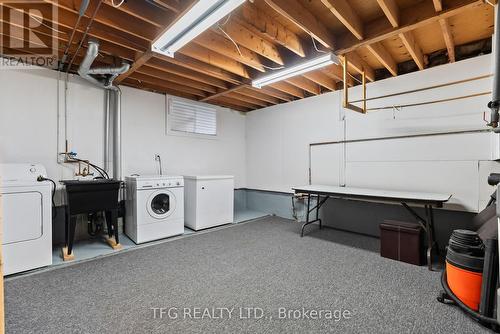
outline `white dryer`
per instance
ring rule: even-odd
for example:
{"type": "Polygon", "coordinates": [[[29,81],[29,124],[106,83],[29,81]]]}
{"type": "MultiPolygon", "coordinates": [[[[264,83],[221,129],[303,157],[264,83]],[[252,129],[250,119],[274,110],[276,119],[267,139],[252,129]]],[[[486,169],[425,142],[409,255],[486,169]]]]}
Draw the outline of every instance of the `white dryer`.
{"type": "Polygon", "coordinates": [[[0,204],[3,208],[3,238],[2,242],[4,262],[4,275],[12,274],[50,265],[52,264],[52,208],[51,204],[52,184],[46,181],[37,181],[38,176],[46,176],[46,170],[42,165],[22,164],[0,164],[0,176],[1,180],[0,189],[0,204]]]}
{"type": "Polygon", "coordinates": [[[126,208],[125,233],[137,244],[183,234],[184,232],[184,181],[182,176],[148,175],[136,176],[126,177],[126,208]]]}

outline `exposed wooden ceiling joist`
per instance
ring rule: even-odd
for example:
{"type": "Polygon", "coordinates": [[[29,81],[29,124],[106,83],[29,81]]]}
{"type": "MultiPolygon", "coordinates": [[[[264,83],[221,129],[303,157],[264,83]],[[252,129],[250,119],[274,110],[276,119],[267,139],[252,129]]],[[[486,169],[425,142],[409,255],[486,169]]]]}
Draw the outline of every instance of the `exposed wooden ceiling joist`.
{"type": "Polygon", "coordinates": [[[449,61],[451,62],[455,62],[455,45],[452,34],[448,19],[440,19],[439,22],[440,26],[442,30],[443,36],[447,50],[448,54],[449,61]]]}
{"type": "Polygon", "coordinates": [[[237,46],[227,38],[210,30],[208,30],[196,38],[193,42],[208,49],[226,56],[232,59],[255,69],[261,72],[265,72],[266,71],[260,59],[258,54],[242,46],[237,46]]]}
{"type": "Polygon", "coordinates": [[[225,96],[235,98],[242,101],[256,105],[260,107],[265,107],[269,106],[269,104],[259,99],[256,99],[252,97],[250,97],[244,94],[241,94],[241,90],[239,90],[239,91],[228,94],[225,96]]]}
{"type": "Polygon", "coordinates": [[[160,54],[155,54],[154,57],[162,60],[169,63],[178,65],[198,72],[216,78],[226,81],[233,84],[239,84],[243,81],[239,77],[220,68],[200,61],[190,57],[184,55],[180,53],[177,53],[174,59],[160,54]]]}
{"type": "Polygon", "coordinates": [[[239,94],[248,96],[272,104],[279,104],[281,101],[277,98],[268,95],[256,89],[251,89],[254,87],[247,87],[243,89],[238,91],[239,94]]]}
{"type": "Polygon", "coordinates": [[[377,0],[378,3],[381,8],[389,21],[393,27],[398,27],[399,25],[399,8],[395,0],[377,0]]]}
{"type": "Polygon", "coordinates": [[[298,88],[299,88],[314,95],[318,95],[321,93],[320,86],[314,82],[304,77],[299,76],[295,76],[284,81],[291,84],[298,88]]]}
{"type": "Polygon", "coordinates": [[[216,99],[220,97],[228,94],[234,92],[238,91],[246,87],[248,85],[238,85],[231,88],[206,97],[201,100],[203,101],[207,101],[216,99]]]}
{"type": "Polygon", "coordinates": [[[289,102],[294,100],[293,94],[289,94],[281,91],[275,88],[269,87],[263,87],[262,89],[258,89],[253,87],[248,87],[251,89],[261,91],[270,96],[273,97],[277,98],[285,102],[289,102]]]}
{"type": "Polygon", "coordinates": [[[287,82],[283,81],[275,83],[274,83],[270,85],[269,86],[284,93],[291,95],[298,98],[304,98],[305,96],[304,92],[300,89],[293,85],[287,82]]]}
{"type": "Polygon", "coordinates": [[[228,21],[225,25],[219,26],[219,30],[228,35],[237,43],[270,60],[280,65],[284,65],[284,60],[281,55],[278,49],[274,44],[263,38],[257,35],[242,25],[235,21],[228,21]]]}
{"type": "Polygon", "coordinates": [[[364,39],[363,38],[363,22],[349,4],[347,0],[320,0],[349,30],[352,33],[360,40],[364,39]]]}
{"type": "Polygon", "coordinates": [[[219,88],[223,89],[227,89],[227,83],[224,81],[213,77],[190,69],[166,62],[156,58],[154,58],[148,61],[147,65],[165,73],[165,75],[173,74],[200,82],[209,85],[219,88]]]}
{"type": "Polygon", "coordinates": [[[332,33],[326,28],[324,24],[317,19],[314,15],[297,0],[265,0],[267,4],[271,6],[276,11],[291,21],[308,34],[313,37],[325,47],[331,49],[335,49],[335,39],[332,33]]]}
{"type": "Polygon", "coordinates": [[[312,71],[314,72],[305,73],[303,76],[313,82],[331,91],[337,90],[336,89],[336,83],[333,79],[322,72],[320,71],[312,71]]]}
{"type": "Polygon", "coordinates": [[[175,83],[169,80],[161,79],[155,76],[151,76],[140,72],[134,72],[130,77],[131,79],[135,79],[141,82],[145,82],[156,85],[164,87],[169,87],[174,90],[185,92],[192,95],[203,98],[207,96],[206,92],[192,87],[175,83]]]}
{"type": "MultiPolygon", "coordinates": [[[[398,63],[413,59],[420,70],[425,67],[426,59],[423,49],[430,53],[446,48],[451,62],[455,59],[455,43],[471,42],[472,33],[467,31],[469,24],[472,31],[481,31],[480,39],[492,34],[493,10],[481,0],[414,1],[380,0],[366,0],[374,3],[362,7],[358,2],[346,0],[318,0],[314,3],[304,0],[258,0],[246,3],[211,29],[200,35],[172,58],[150,52],[150,46],[154,39],[177,19],[194,2],[175,0],[127,1],[116,9],[109,0],[104,1],[86,38],[97,38],[100,43],[99,57],[95,61],[95,66],[112,66],[122,60],[132,62],[131,71],[119,77],[115,83],[200,100],[242,111],[246,111],[336,89],[338,81],[343,79],[341,66],[334,65],[258,89],[250,86],[251,80],[259,76],[258,72],[271,72],[276,68],[300,62],[300,58],[321,55],[311,42],[311,38],[341,56],[347,55],[349,62],[348,73],[358,76],[364,72],[368,80],[375,81],[375,69],[387,68],[393,75],[397,74],[398,63]],[[437,34],[428,40],[422,38],[422,31],[435,28],[437,34]],[[468,23],[464,18],[470,11],[472,20],[468,23]],[[402,53],[400,39],[408,52],[402,53]],[[444,37],[439,42],[439,34],[444,37]]],[[[54,3],[58,10],[56,39],[60,45],[58,53],[62,55],[78,17],[79,6],[82,0],[42,0],[46,3],[54,3]]],[[[75,40],[69,48],[70,56],[76,59],[70,70],[76,71],[86,52],[87,40],[83,41],[83,47],[74,55],[98,1],[92,0],[91,5],[76,30],[75,40]]],[[[25,31],[24,22],[0,18],[3,40],[8,38],[22,40],[25,31]],[[10,32],[10,26],[17,28],[17,32],[10,32]]],[[[48,42],[54,32],[49,25],[30,26],[31,31],[38,35],[42,43],[48,42]]],[[[33,9],[33,4],[9,1],[0,3],[1,8],[33,9]]],[[[49,7],[42,3],[34,6],[41,11],[29,13],[38,20],[48,16],[49,7]]],[[[349,75],[348,86],[356,85],[359,80],[349,75]]],[[[24,20],[35,20],[25,14],[24,20]]],[[[30,52],[23,49],[19,53],[30,52]]]]}
{"type": "Polygon", "coordinates": [[[137,72],[168,81],[172,85],[179,84],[185,86],[191,87],[208,93],[213,94],[217,93],[217,88],[208,84],[187,78],[171,73],[165,73],[164,71],[152,66],[147,65],[143,66],[136,71],[137,72]]]}
{"type": "Polygon", "coordinates": [[[433,3],[436,11],[438,12],[443,10],[443,7],[442,0],[433,0],[433,3]]]}
{"type": "Polygon", "coordinates": [[[415,40],[413,33],[410,31],[402,33],[399,36],[406,48],[417,65],[420,70],[423,70],[425,67],[425,58],[422,50],[418,43],[415,40]]]}
{"type": "Polygon", "coordinates": [[[367,49],[376,57],[381,64],[385,66],[388,71],[394,76],[397,76],[397,65],[394,59],[393,58],[383,45],[379,42],[373,44],[367,45],[367,49]]]}
{"type": "MultiPolygon", "coordinates": [[[[343,67],[340,65],[335,65],[335,64],[324,68],[320,71],[331,77],[339,81],[343,81],[343,67]]],[[[351,77],[348,77],[348,81],[347,83],[350,87],[354,85],[354,82],[351,77]]]]}
{"type": "Polygon", "coordinates": [[[391,25],[385,17],[377,19],[365,25],[365,39],[361,41],[357,40],[354,36],[345,35],[338,39],[338,47],[335,52],[339,54],[344,54],[355,50],[361,47],[376,43],[395,36],[401,33],[414,30],[444,18],[448,18],[479,6],[483,5],[482,0],[449,0],[447,8],[441,12],[436,13],[433,4],[427,1],[420,2],[415,5],[405,8],[400,11],[400,24],[396,29],[391,25]]]}
{"type": "Polygon", "coordinates": [[[257,31],[270,39],[301,57],[305,57],[305,51],[299,36],[276,20],[274,20],[266,13],[250,4],[241,8],[240,16],[236,16],[236,18],[240,18],[239,23],[246,26],[250,26],[257,31]]]}
{"type": "Polygon", "coordinates": [[[348,54],[347,55],[349,63],[349,68],[353,68],[354,70],[360,74],[365,73],[366,78],[370,81],[375,81],[375,73],[372,67],[365,62],[356,52],[352,52],[348,54]]]}

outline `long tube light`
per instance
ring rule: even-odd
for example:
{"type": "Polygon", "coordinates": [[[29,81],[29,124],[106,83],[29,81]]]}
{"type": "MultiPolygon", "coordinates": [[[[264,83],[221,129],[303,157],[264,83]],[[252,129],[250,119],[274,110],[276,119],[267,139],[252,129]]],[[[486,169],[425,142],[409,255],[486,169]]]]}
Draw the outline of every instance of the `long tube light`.
{"type": "Polygon", "coordinates": [[[308,72],[333,64],[340,64],[338,57],[332,53],[328,53],[328,54],[312,59],[291,67],[278,71],[274,72],[267,76],[252,81],[252,86],[259,88],[277,82],[308,72]]]}
{"type": "Polygon", "coordinates": [[[174,53],[182,47],[230,13],[247,0],[200,0],[195,4],[157,39],[152,45],[152,51],[164,54],[170,57],[174,57],[174,53]]]}

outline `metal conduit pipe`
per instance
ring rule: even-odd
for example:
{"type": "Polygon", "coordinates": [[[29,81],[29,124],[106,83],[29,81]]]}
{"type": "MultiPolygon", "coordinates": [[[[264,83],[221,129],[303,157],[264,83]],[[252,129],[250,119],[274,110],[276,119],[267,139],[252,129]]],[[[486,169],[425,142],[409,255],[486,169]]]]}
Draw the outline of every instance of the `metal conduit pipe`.
{"type": "Polygon", "coordinates": [[[500,118],[499,112],[500,104],[500,80],[499,76],[500,66],[500,26],[499,28],[500,20],[500,10],[497,8],[495,8],[495,23],[494,46],[493,58],[494,64],[494,75],[492,93],[492,101],[487,105],[491,110],[490,123],[487,125],[497,129],[500,118]]]}
{"type": "Polygon", "coordinates": [[[111,95],[110,90],[105,90],[105,120],[104,129],[105,133],[104,138],[104,162],[103,166],[105,171],[109,173],[109,154],[110,132],[110,111],[111,95]]]}
{"type": "Polygon", "coordinates": [[[122,172],[121,155],[122,151],[121,138],[121,91],[118,87],[112,86],[116,88],[113,92],[114,98],[114,111],[115,111],[113,119],[113,177],[118,180],[122,180],[122,172]]]}
{"type": "Polygon", "coordinates": [[[122,180],[121,153],[121,92],[119,88],[113,85],[113,80],[119,75],[128,71],[131,65],[124,63],[118,67],[103,67],[91,69],[90,67],[94,61],[98,54],[99,45],[97,41],[90,40],[86,54],[78,69],[78,73],[80,76],[93,84],[106,90],[105,97],[105,139],[104,148],[105,152],[104,163],[106,172],[109,168],[110,131],[112,125],[113,133],[113,179],[122,180]],[[111,126],[111,119],[113,123],[111,126]]]}

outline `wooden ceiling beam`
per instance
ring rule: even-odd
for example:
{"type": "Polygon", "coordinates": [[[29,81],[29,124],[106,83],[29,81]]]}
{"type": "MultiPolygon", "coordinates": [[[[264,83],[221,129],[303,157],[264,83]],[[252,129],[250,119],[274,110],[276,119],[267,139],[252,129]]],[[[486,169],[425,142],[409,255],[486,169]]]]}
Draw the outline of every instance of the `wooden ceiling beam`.
{"type": "Polygon", "coordinates": [[[252,87],[249,87],[250,89],[262,91],[263,93],[281,100],[285,102],[293,101],[294,97],[291,95],[274,88],[266,86],[260,89],[252,87]]]}
{"type": "MultiPolygon", "coordinates": [[[[122,12],[135,17],[142,20],[147,23],[151,24],[163,29],[163,28],[174,20],[176,16],[175,12],[164,9],[158,9],[158,6],[152,5],[146,1],[124,1],[117,9],[122,12]]],[[[114,7],[111,0],[105,0],[104,3],[105,5],[114,7]]]]}
{"type": "Polygon", "coordinates": [[[238,49],[228,38],[216,33],[211,30],[207,30],[196,38],[194,39],[194,43],[232,59],[255,69],[261,72],[265,72],[264,68],[258,54],[242,46],[238,46],[238,49]]]}
{"type": "Polygon", "coordinates": [[[222,101],[230,104],[239,106],[253,110],[255,109],[259,109],[261,107],[252,103],[245,102],[241,100],[234,98],[226,96],[220,96],[216,98],[211,101],[217,102],[218,101],[222,101]]]}
{"type": "Polygon", "coordinates": [[[207,101],[207,103],[221,107],[230,108],[230,109],[242,112],[248,112],[252,110],[251,108],[247,108],[224,101],[219,101],[221,100],[215,101],[216,100],[212,101],[207,101]]]}
{"type": "Polygon", "coordinates": [[[268,5],[283,16],[292,22],[327,48],[331,49],[335,49],[335,39],[333,35],[319,19],[315,16],[297,0],[265,0],[268,5]]]}
{"type": "Polygon", "coordinates": [[[301,89],[314,95],[319,95],[321,92],[320,86],[314,82],[304,77],[299,76],[295,76],[286,80],[285,81],[301,89]]]}
{"type": "Polygon", "coordinates": [[[124,85],[143,90],[147,90],[159,93],[167,94],[185,98],[193,100],[198,100],[197,96],[180,91],[176,90],[171,87],[166,87],[153,84],[146,82],[139,82],[138,80],[131,78],[126,78],[121,84],[124,85]]]}
{"type": "Polygon", "coordinates": [[[364,71],[366,78],[370,81],[375,81],[375,72],[372,67],[368,64],[355,52],[352,52],[347,55],[349,64],[349,69],[352,69],[361,75],[364,71]]]}
{"type": "Polygon", "coordinates": [[[331,91],[335,91],[336,89],[336,81],[322,72],[318,71],[312,71],[314,72],[310,72],[303,74],[304,77],[313,82],[331,91]]]}
{"type": "Polygon", "coordinates": [[[238,91],[246,87],[245,83],[241,85],[238,85],[225,90],[219,91],[218,93],[207,96],[204,98],[200,100],[206,102],[207,101],[215,99],[230,93],[238,91]]]}
{"type": "MultiPolygon", "coordinates": [[[[451,31],[451,26],[450,28],[449,22],[447,18],[440,18],[439,22],[443,36],[444,41],[447,49],[448,57],[450,62],[455,62],[455,45],[451,31]]],[[[433,0],[434,7],[436,12],[441,12],[443,9],[443,5],[441,0],[433,0]]]]}
{"type": "Polygon", "coordinates": [[[260,107],[265,107],[269,106],[269,104],[261,100],[250,97],[244,94],[241,94],[241,90],[237,91],[239,92],[233,92],[226,95],[228,97],[237,99],[244,102],[250,103],[254,105],[256,105],[260,107]]]}
{"type": "Polygon", "coordinates": [[[241,7],[240,14],[232,17],[235,18],[242,24],[246,26],[250,26],[261,34],[291,51],[301,57],[305,57],[305,51],[299,36],[290,30],[275,19],[271,18],[268,14],[252,5],[248,4],[241,7]]]}
{"type": "Polygon", "coordinates": [[[442,0],[433,0],[434,7],[436,12],[439,12],[443,10],[443,7],[442,0]]]}
{"type": "MultiPolygon", "coordinates": [[[[98,22],[94,22],[91,29],[88,33],[88,37],[93,37],[101,41],[106,41],[129,49],[135,51],[146,51],[149,47],[149,42],[134,36],[127,36],[115,28],[106,26],[98,22]]],[[[3,2],[0,6],[7,8],[21,10],[25,12],[31,9],[36,9],[37,11],[31,11],[30,14],[34,17],[46,20],[52,15],[47,10],[47,6],[43,6],[43,4],[30,4],[29,7],[26,3],[20,2],[3,2]],[[41,16],[37,13],[38,10],[41,14],[41,16]]],[[[71,11],[60,8],[58,13],[57,22],[49,21],[57,26],[58,29],[63,28],[68,30],[71,32],[77,20],[78,15],[71,11]]],[[[80,21],[80,26],[76,30],[79,34],[83,34],[88,23],[89,19],[85,17],[80,21]]]]}
{"type": "Polygon", "coordinates": [[[196,59],[186,56],[180,53],[176,53],[175,58],[172,58],[161,54],[155,53],[154,56],[155,58],[160,59],[166,62],[180,66],[209,76],[234,84],[239,84],[243,81],[239,77],[220,68],[200,61],[196,59]]]}
{"type": "Polygon", "coordinates": [[[415,40],[413,33],[410,31],[402,33],[399,36],[406,48],[417,65],[420,70],[423,70],[425,67],[425,58],[422,50],[418,43],[415,40]]]}
{"type": "Polygon", "coordinates": [[[186,86],[200,90],[211,94],[215,94],[218,90],[216,88],[210,85],[190,79],[160,70],[154,67],[148,65],[144,65],[135,72],[158,78],[172,83],[173,84],[178,84],[186,86]]]}
{"type": "MultiPolygon", "coordinates": [[[[322,72],[338,81],[343,81],[343,66],[334,64],[321,69],[321,73],[322,72]]],[[[352,87],[354,84],[353,78],[349,77],[348,78],[348,83],[347,81],[348,86],[352,87]]]]}
{"type": "Polygon", "coordinates": [[[119,76],[115,78],[114,83],[116,84],[120,84],[121,82],[132,74],[142,66],[153,57],[153,52],[151,51],[146,51],[145,53],[139,54],[135,60],[131,65],[128,71],[119,75],[119,76]]]}
{"type": "Polygon", "coordinates": [[[276,89],[282,92],[293,96],[299,98],[304,98],[305,96],[303,90],[302,90],[291,84],[283,81],[279,82],[277,82],[269,85],[269,87],[276,89]]]}
{"type": "Polygon", "coordinates": [[[159,6],[165,9],[172,11],[177,14],[181,12],[182,8],[178,0],[151,0],[159,6]]]}
{"type": "Polygon", "coordinates": [[[218,29],[221,30],[228,35],[238,44],[280,65],[284,65],[284,61],[276,45],[257,35],[239,23],[234,20],[230,20],[218,29]]]}
{"type": "Polygon", "coordinates": [[[246,69],[241,63],[223,55],[196,44],[190,43],[181,48],[178,52],[182,54],[198,60],[205,63],[222,69],[229,72],[248,79],[251,77],[246,69]]]}
{"type": "Polygon", "coordinates": [[[381,43],[373,43],[375,44],[367,45],[367,48],[377,59],[393,76],[397,76],[397,65],[395,61],[388,51],[386,49],[381,43]]]}
{"type": "Polygon", "coordinates": [[[393,27],[395,28],[399,26],[399,8],[395,0],[377,0],[378,4],[393,27]]]}
{"type": "Polygon", "coordinates": [[[245,87],[247,88],[238,91],[239,94],[254,98],[274,105],[275,104],[279,104],[280,100],[277,98],[268,95],[264,93],[260,90],[252,89],[254,87],[245,87]]]}
{"type": "Polygon", "coordinates": [[[360,40],[364,39],[363,38],[363,23],[362,21],[346,0],[321,0],[324,6],[326,6],[342,23],[353,35],[360,40]]]}
{"type": "MultiPolygon", "coordinates": [[[[94,21],[121,31],[123,33],[143,39],[148,42],[156,37],[161,31],[158,27],[149,24],[133,16],[127,15],[123,15],[116,8],[101,5],[95,17],[94,21]]],[[[46,2],[65,10],[78,14],[80,6],[81,0],[43,0],[46,2]]],[[[98,5],[98,1],[90,1],[85,16],[88,20],[98,5]]]]}
{"type": "Polygon", "coordinates": [[[187,86],[178,84],[171,81],[152,76],[140,73],[141,72],[134,72],[130,77],[131,79],[135,79],[141,82],[145,82],[159,86],[165,87],[190,94],[196,96],[203,98],[207,95],[204,91],[187,86]]]}
{"type": "Polygon", "coordinates": [[[399,27],[395,28],[389,23],[385,17],[377,19],[365,25],[365,39],[360,41],[348,34],[341,36],[338,40],[338,47],[335,52],[340,55],[354,51],[358,48],[379,42],[389,38],[394,37],[404,32],[410,31],[437,21],[451,17],[464,12],[472,8],[483,5],[483,0],[448,0],[446,9],[438,13],[435,12],[434,5],[429,1],[423,1],[409,7],[400,10],[400,23],[399,27]]]}
{"type": "Polygon", "coordinates": [[[154,58],[147,62],[147,66],[154,68],[159,71],[164,71],[167,75],[172,74],[176,75],[199,82],[219,88],[223,89],[227,89],[227,85],[225,81],[218,79],[208,75],[197,72],[188,68],[169,63],[156,58],[154,58]]]}
{"type": "Polygon", "coordinates": [[[447,50],[448,56],[450,62],[455,62],[456,58],[455,53],[455,45],[448,19],[440,19],[439,22],[443,35],[443,36],[447,50]]]}

